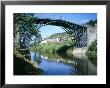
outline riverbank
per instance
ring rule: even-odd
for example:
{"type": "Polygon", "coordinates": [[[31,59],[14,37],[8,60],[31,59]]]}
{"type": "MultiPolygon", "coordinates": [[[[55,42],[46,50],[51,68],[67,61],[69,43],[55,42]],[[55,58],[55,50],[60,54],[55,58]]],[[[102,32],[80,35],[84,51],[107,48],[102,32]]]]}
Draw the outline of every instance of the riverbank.
{"type": "MultiPolygon", "coordinates": [[[[76,55],[80,56],[79,55],[87,56],[93,64],[97,65],[97,40],[95,40],[95,41],[91,43],[92,44],[85,48],[74,48],[69,45],[68,43],[68,46],[66,42],[66,44],[64,43],[59,44],[61,43],[48,43],[40,45],[36,45],[31,48],[32,51],[42,53],[57,54],[61,55],[64,54],[70,56],[78,56],[76,55]]],[[[82,58],[84,58],[83,56],[82,58]]]]}
{"type": "Polygon", "coordinates": [[[48,53],[55,54],[53,53],[62,54],[66,54],[67,52],[67,50],[71,49],[69,48],[73,49],[70,43],[64,42],[62,43],[48,43],[40,45],[33,45],[35,46],[31,47],[31,51],[37,52],[38,51],[39,52],[48,53]]]}
{"type": "Polygon", "coordinates": [[[58,49],[60,49],[63,45],[62,44],[54,43],[46,43],[48,44],[36,45],[31,48],[32,51],[37,51],[45,53],[57,53],[58,49]]]}
{"type": "Polygon", "coordinates": [[[17,51],[15,47],[14,49],[14,75],[42,75],[43,73],[43,71],[39,68],[37,67],[37,63],[31,61],[26,58],[21,54],[18,52],[17,51]]]}

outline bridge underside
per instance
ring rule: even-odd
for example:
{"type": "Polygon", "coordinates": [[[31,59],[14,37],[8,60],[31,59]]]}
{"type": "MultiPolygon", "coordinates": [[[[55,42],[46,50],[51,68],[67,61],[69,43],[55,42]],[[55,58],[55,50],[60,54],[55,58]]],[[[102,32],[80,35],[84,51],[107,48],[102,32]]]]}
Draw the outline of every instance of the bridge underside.
{"type": "Polygon", "coordinates": [[[33,22],[38,25],[38,29],[43,26],[50,25],[57,26],[63,28],[67,33],[68,34],[72,37],[74,37],[72,39],[74,42],[73,47],[80,48],[88,46],[87,45],[87,28],[76,24],[74,23],[69,22],[60,20],[56,20],[44,19],[38,19],[33,22]]]}

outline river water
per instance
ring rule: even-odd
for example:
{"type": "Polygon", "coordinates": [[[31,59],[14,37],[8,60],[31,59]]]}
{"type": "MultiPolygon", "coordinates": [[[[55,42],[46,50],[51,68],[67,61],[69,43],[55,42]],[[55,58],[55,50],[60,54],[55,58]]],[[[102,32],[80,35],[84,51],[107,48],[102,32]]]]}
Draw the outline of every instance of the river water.
{"type": "MultiPolygon", "coordinates": [[[[83,54],[77,54],[73,56],[63,55],[54,54],[44,53],[41,54],[37,52],[34,52],[30,51],[31,57],[31,61],[34,61],[38,63],[38,66],[35,66],[43,70],[43,74],[46,75],[97,75],[97,65],[90,61],[88,57],[89,56],[87,56],[83,54]]],[[[96,60],[96,57],[92,58],[94,59],[95,58],[96,60]]]]}

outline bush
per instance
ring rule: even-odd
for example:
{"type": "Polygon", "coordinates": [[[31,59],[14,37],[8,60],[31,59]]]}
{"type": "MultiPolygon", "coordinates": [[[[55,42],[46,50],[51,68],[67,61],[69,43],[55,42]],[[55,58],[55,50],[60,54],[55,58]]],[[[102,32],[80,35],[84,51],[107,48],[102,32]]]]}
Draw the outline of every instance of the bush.
{"type": "Polygon", "coordinates": [[[44,44],[37,46],[37,45],[31,48],[33,49],[30,50],[34,51],[37,51],[47,53],[45,52],[50,53],[56,53],[58,49],[62,47],[63,45],[64,44],[56,43],[46,43],[48,44],[44,44]]]}
{"type": "Polygon", "coordinates": [[[88,52],[92,52],[97,53],[97,40],[96,40],[93,42],[92,43],[88,48],[88,52]]]}
{"type": "Polygon", "coordinates": [[[97,40],[96,40],[88,47],[88,51],[86,53],[88,57],[88,58],[93,64],[97,65],[97,40]]]}

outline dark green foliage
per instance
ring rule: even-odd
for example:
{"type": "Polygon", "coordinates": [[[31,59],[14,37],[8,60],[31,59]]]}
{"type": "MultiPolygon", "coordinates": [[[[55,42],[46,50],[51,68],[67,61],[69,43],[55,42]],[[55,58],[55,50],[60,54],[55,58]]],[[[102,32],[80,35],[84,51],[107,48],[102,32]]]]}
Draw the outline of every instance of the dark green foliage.
{"type": "Polygon", "coordinates": [[[71,46],[57,43],[49,43],[47,44],[37,45],[32,47],[31,50],[34,51],[42,52],[47,53],[57,53],[61,54],[62,52],[62,54],[66,53],[67,50],[73,46],[71,46]]]}
{"type": "Polygon", "coordinates": [[[91,51],[95,53],[97,52],[97,40],[96,40],[88,47],[88,51],[91,51]]]}
{"type": "Polygon", "coordinates": [[[22,58],[18,57],[15,55],[14,56],[14,75],[42,75],[43,74],[43,70],[39,69],[41,68],[36,68],[31,64],[27,62],[22,58]]]}
{"type": "Polygon", "coordinates": [[[16,40],[20,42],[19,43],[21,48],[26,48],[27,45],[29,47],[31,41],[36,41],[38,37],[41,38],[41,34],[40,36],[39,31],[37,28],[37,25],[35,24],[35,20],[38,18],[34,17],[34,14],[22,13],[14,13],[14,37],[16,37],[16,34],[19,33],[19,40],[16,40]],[[34,40],[31,38],[36,37],[34,40]]]}
{"type": "Polygon", "coordinates": [[[93,64],[97,65],[97,55],[92,54],[88,54],[88,58],[93,64]]]}
{"type": "Polygon", "coordinates": [[[59,54],[66,54],[67,50],[70,50],[68,49],[72,47],[70,46],[65,45],[61,47],[57,50],[58,55],[59,54]]]}
{"type": "Polygon", "coordinates": [[[33,22],[35,18],[34,18],[32,14],[20,13],[14,13],[14,30],[15,32],[20,31],[18,32],[26,31],[30,31],[34,29],[32,29],[33,27],[33,22]],[[20,26],[20,29],[16,30],[16,25],[20,26]]]}
{"type": "Polygon", "coordinates": [[[90,21],[85,24],[92,26],[96,26],[94,25],[97,24],[97,20],[90,20],[90,21]]]}
{"type": "Polygon", "coordinates": [[[30,53],[29,50],[30,43],[31,41],[36,41],[37,40],[36,38],[38,38],[42,37],[41,36],[39,33],[39,30],[35,27],[37,27],[34,22],[37,19],[34,16],[34,14],[18,13],[14,13],[14,20],[13,18],[14,22],[14,42],[16,39],[17,43],[16,44],[14,43],[15,50],[14,51],[14,75],[38,75],[43,74],[43,71],[41,69],[37,68],[31,63],[30,62],[29,60],[31,59],[29,53],[30,53]],[[35,37],[34,40],[31,38],[35,37]]]}
{"type": "Polygon", "coordinates": [[[61,44],[53,43],[47,43],[49,44],[36,45],[31,48],[32,51],[37,51],[42,52],[46,53],[44,52],[51,53],[56,53],[56,52],[62,45],[61,44]]]}
{"type": "Polygon", "coordinates": [[[93,64],[97,65],[97,40],[96,40],[93,42],[92,43],[88,48],[88,51],[86,53],[88,57],[88,58],[93,64]]]}

